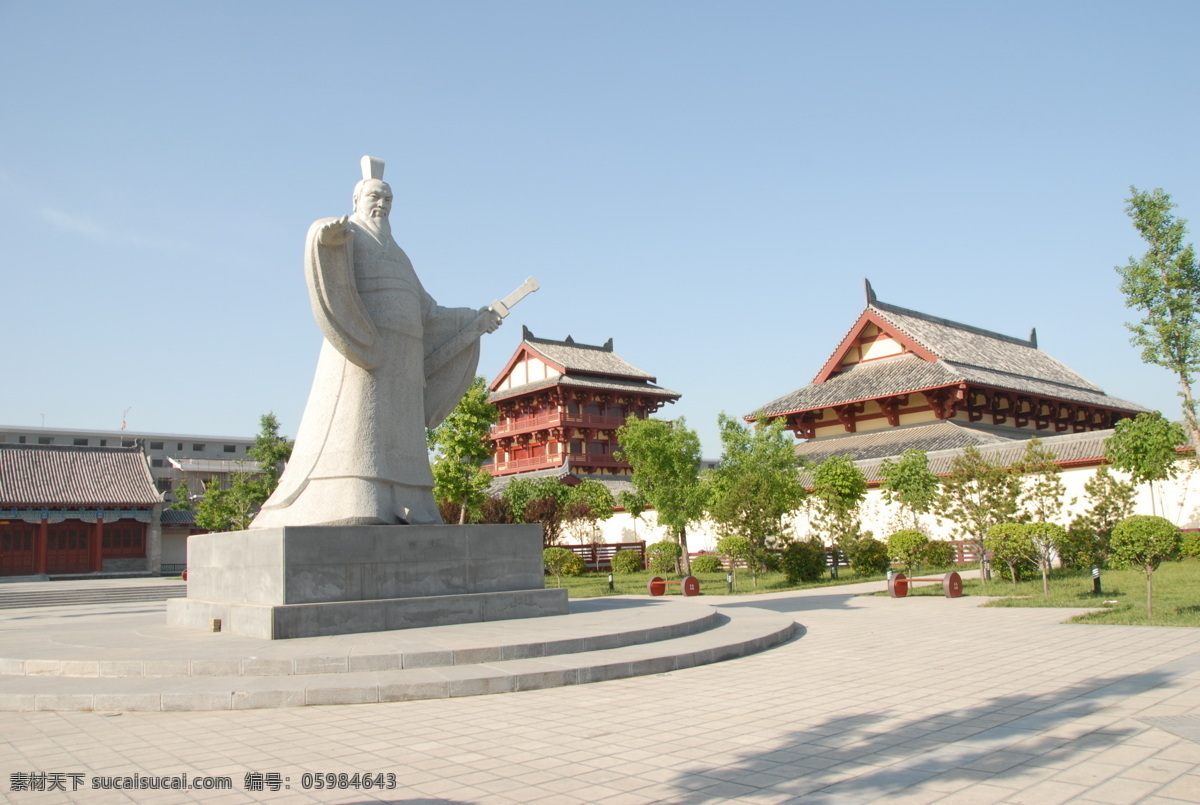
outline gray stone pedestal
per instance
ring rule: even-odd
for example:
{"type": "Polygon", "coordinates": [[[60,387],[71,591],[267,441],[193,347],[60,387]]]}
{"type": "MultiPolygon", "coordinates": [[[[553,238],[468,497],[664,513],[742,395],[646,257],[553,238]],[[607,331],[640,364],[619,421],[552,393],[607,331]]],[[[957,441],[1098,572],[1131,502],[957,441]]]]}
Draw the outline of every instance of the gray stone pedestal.
{"type": "Polygon", "coordinates": [[[537,525],[309,526],[197,535],[188,539],[188,598],[168,601],[168,624],[206,629],[215,617],[222,620],[222,631],[268,639],[309,637],[568,614],[566,589],[544,589],[541,528],[537,525]]]}

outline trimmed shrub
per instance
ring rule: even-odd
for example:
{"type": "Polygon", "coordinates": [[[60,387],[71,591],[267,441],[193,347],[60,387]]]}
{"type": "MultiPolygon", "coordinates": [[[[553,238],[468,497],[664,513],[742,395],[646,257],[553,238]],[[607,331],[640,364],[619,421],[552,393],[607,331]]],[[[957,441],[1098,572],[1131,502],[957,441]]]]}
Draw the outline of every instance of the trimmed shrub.
{"type": "Polygon", "coordinates": [[[792,541],[784,548],[780,560],[782,569],[789,584],[794,584],[800,582],[810,582],[820,580],[826,569],[826,553],[823,543],[811,541],[792,541]]]}
{"type": "Polygon", "coordinates": [[[647,553],[649,560],[649,568],[653,573],[660,574],[664,573],[673,574],[677,572],[678,563],[682,555],[682,548],[677,542],[665,540],[647,546],[647,553]]]}
{"type": "Polygon", "coordinates": [[[1092,529],[1076,519],[1055,543],[1055,548],[1064,568],[1088,569],[1095,565],[1104,566],[1104,557],[1105,547],[1092,529]]]}
{"type": "Polygon", "coordinates": [[[712,554],[702,554],[693,558],[691,562],[691,569],[693,573],[718,573],[724,570],[723,564],[719,556],[712,554]]]}
{"type": "Polygon", "coordinates": [[[1191,557],[1200,557],[1200,532],[1189,532],[1182,535],[1181,551],[1180,552],[1182,556],[1191,557]]]}
{"type": "Polygon", "coordinates": [[[1146,515],[1134,515],[1120,521],[1113,530],[1110,542],[1110,548],[1114,562],[1118,566],[1131,566],[1141,568],[1149,573],[1156,569],[1162,560],[1175,559],[1179,554],[1182,541],[1179,528],[1165,518],[1146,515]]]}
{"type": "Polygon", "coordinates": [[[623,574],[630,574],[639,572],[644,569],[642,556],[638,550],[624,549],[626,550],[618,550],[613,556],[611,560],[612,568],[614,573],[623,574]]]}
{"type": "Polygon", "coordinates": [[[582,558],[567,548],[557,547],[550,547],[543,550],[544,563],[547,569],[558,578],[564,575],[577,576],[584,572],[585,564],[582,558]]]}
{"type": "Polygon", "coordinates": [[[886,545],[881,541],[869,536],[865,536],[853,541],[846,546],[845,550],[852,569],[857,575],[877,575],[886,573],[890,565],[890,558],[886,545]]]}
{"type": "Polygon", "coordinates": [[[999,523],[990,527],[985,540],[985,548],[992,552],[994,563],[997,567],[1000,577],[1012,581],[1015,585],[1022,577],[1027,577],[1037,570],[1036,552],[1031,529],[1029,524],[1012,523],[999,523]]]}
{"type": "Polygon", "coordinates": [[[955,564],[956,552],[953,546],[948,542],[941,540],[930,540],[925,552],[925,560],[928,565],[933,568],[941,568],[950,567],[955,564]]]}
{"type": "Polygon", "coordinates": [[[921,532],[912,528],[895,532],[888,537],[887,548],[889,555],[904,564],[909,574],[914,573],[919,567],[920,563],[924,558],[929,542],[928,536],[921,532]]]}

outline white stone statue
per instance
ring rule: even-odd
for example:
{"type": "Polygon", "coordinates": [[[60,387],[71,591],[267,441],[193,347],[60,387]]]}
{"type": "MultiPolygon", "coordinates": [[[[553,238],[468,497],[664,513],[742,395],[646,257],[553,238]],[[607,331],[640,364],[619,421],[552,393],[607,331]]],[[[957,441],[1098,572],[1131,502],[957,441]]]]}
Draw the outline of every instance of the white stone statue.
{"type": "MultiPolygon", "coordinates": [[[[424,290],[406,254],[393,239],[388,218],[394,194],[382,179],[383,161],[364,156],[362,180],[354,187],[353,215],[319,220],[310,227],[306,241],[305,270],[314,315],[325,337],[314,380],[292,453],[278,487],[249,527],[253,529],[310,525],[435,524],[442,522],[433,498],[425,429],[439,424],[457,404],[475,375],[481,334],[494,331],[508,311],[503,301],[478,309],[439,307],[424,290]]],[[[504,301],[511,304],[524,293],[518,292],[504,301]]]]}

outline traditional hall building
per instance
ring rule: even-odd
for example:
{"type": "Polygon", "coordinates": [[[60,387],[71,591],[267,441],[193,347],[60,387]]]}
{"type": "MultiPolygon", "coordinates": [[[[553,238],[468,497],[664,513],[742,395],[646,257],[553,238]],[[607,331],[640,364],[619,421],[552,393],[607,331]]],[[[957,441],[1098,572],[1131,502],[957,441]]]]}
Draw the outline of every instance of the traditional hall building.
{"type": "Polygon", "coordinates": [[[0,444],[0,577],[90,574],[159,574],[160,568],[162,494],[156,489],[142,445],[127,447],[14,444],[0,444]]]}
{"type": "Polygon", "coordinates": [[[614,431],[631,415],[645,419],[666,404],[678,400],[681,394],[656,385],[656,377],[627,363],[614,353],[612,338],[601,346],[577,343],[569,336],[561,341],[536,337],[524,327],[522,343],[490,386],[490,400],[498,409],[499,417],[491,435],[495,458],[486,468],[501,481],[518,474],[589,476],[603,480],[629,477],[631,466],[614,455],[619,449],[614,431]]]}
{"type": "Polygon", "coordinates": [[[809,384],[762,406],[747,420],[783,418],[798,438],[807,440],[797,446],[797,453],[816,461],[842,453],[858,459],[878,459],[916,448],[930,452],[1073,434],[1109,430],[1119,421],[1150,409],[1111,396],[1039,348],[1035,331],[1026,339],[996,333],[879,301],[870,284],[866,282],[866,308],[809,384]]]}

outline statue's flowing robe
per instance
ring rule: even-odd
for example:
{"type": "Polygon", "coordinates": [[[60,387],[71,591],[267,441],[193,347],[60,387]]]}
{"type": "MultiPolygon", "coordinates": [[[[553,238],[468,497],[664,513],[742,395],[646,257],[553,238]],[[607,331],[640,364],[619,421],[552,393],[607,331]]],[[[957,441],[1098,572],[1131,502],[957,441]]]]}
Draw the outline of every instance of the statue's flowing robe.
{"type": "Polygon", "coordinates": [[[319,227],[335,219],[314,222],[307,236],[305,268],[314,315],[325,337],[312,387],[290,459],[276,491],[265,504],[250,528],[329,524],[441,523],[432,496],[433,480],[428,461],[425,428],[436,427],[457,404],[475,376],[479,353],[478,339],[430,375],[425,374],[424,358],[474,321],[478,310],[440,308],[423,289],[407,256],[388,233],[381,233],[353,215],[348,225],[355,235],[344,245],[330,247],[317,243],[319,227]]]}

